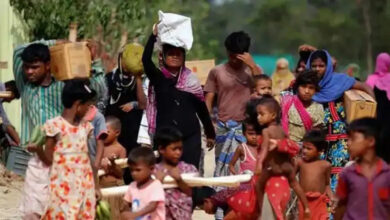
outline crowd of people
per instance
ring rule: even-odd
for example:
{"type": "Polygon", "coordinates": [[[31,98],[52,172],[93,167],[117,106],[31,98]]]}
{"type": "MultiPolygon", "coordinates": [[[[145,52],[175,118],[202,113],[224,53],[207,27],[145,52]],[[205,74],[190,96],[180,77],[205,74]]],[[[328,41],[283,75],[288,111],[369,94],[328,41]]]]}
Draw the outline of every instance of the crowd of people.
{"type": "Polygon", "coordinates": [[[195,74],[185,66],[186,52],[184,48],[163,44],[155,65],[152,58],[158,32],[155,27],[144,48],[137,44],[126,45],[118,56],[117,68],[108,74],[104,72],[101,61],[97,58],[91,43],[92,71],[90,79],[56,80],[51,73],[49,46],[64,43],[60,40],[39,41],[20,46],[14,52],[14,81],[0,85],[0,89],[11,91],[14,95],[3,102],[21,97],[22,123],[20,138],[8,120],[1,105],[0,110],[4,129],[13,145],[27,144],[26,150],[32,153],[26,173],[21,208],[24,219],[94,219],[97,201],[102,198],[99,188],[129,185],[125,195],[118,198],[105,198],[111,204],[111,219],[191,219],[194,208],[198,207],[220,219],[285,219],[289,216],[298,219],[390,219],[390,170],[387,164],[389,153],[386,147],[389,132],[390,118],[386,110],[390,108],[390,54],[384,53],[378,54],[376,70],[365,83],[346,74],[335,73],[335,60],[328,52],[305,44],[299,48],[299,58],[295,70],[291,72],[287,59],[279,59],[272,77],[268,77],[249,54],[251,39],[244,31],[234,32],[227,36],[224,43],[229,61],[210,70],[206,84],[202,85],[195,74]],[[210,187],[192,188],[181,178],[184,173],[202,175],[203,161],[202,143],[210,150],[215,148],[215,177],[248,173],[253,174],[252,179],[236,188],[210,187]],[[378,100],[377,118],[362,118],[347,124],[343,97],[344,92],[351,89],[362,90],[378,100]],[[132,50],[141,50],[143,68],[138,72],[132,72],[129,62],[132,50]],[[31,133],[39,125],[46,137],[44,146],[30,143],[31,133]],[[177,187],[164,189],[163,180],[168,175],[175,180],[177,187]],[[127,158],[128,168],[122,169],[114,160],[127,158]],[[146,128],[148,143],[141,141],[146,128]],[[104,175],[97,176],[98,169],[104,170],[104,175]]]}

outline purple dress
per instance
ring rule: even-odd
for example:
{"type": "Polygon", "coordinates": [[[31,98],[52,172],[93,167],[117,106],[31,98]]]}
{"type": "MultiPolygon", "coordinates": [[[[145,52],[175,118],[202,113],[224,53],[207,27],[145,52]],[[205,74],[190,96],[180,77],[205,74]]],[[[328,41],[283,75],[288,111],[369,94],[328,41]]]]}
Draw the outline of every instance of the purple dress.
{"type": "MultiPolygon", "coordinates": [[[[166,216],[166,220],[191,220],[192,214],[192,198],[184,193],[178,188],[174,188],[170,189],[165,189],[165,196],[166,216]]],[[[182,161],[177,165],[181,173],[198,173],[198,170],[192,165],[186,163],[182,161]]],[[[165,171],[165,169],[161,163],[156,165],[155,170],[165,171]]]]}

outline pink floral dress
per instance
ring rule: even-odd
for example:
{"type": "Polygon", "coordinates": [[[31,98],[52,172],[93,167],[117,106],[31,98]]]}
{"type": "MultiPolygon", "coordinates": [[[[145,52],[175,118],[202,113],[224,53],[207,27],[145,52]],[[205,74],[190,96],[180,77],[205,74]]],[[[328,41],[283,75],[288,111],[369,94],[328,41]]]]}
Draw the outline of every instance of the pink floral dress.
{"type": "MultiPolygon", "coordinates": [[[[184,193],[178,188],[174,188],[170,189],[165,189],[165,198],[166,216],[166,220],[191,220],[192,214],[192,198],[184,193]]],[[[186,163],[181,160],[177,165],[181,173],[199,173],[195,166],[186,163]]],[[[161,171],[165,172],[167,171],[161,163],[155,165],[155,171],[161,171]]]]}
{"type": "Polygon", "coordinates": [[[52,167],[50,173],[50,197],[46,211],[42,219],[95,219],[95,190],[93,174],[88,153],[87,140],[93,128],[89,122],[83,122],[78,126],[73,126],[60,116],[46,122],[44,128],[47,136],[52,137],[56,137],[57,141],[54,150],[52,167]]]}

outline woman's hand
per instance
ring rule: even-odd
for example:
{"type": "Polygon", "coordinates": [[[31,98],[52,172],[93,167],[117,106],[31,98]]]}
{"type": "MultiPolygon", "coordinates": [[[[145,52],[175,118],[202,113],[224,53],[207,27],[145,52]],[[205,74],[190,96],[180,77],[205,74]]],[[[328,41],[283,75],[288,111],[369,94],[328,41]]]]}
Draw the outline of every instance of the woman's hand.
{"type": "Polygon", "coordinates": [[[121,110],[125,112],[130,112],[134,108],[131,102],[130,102],[128,103],[127,103],[123,105],[120,106],[121,110]]]}
{"type": "Polygon", "coordinates": [[[158,27],[157,29],[158,23],[155,23],[153,26],[153,35],[156,36],[157,36],[158,32],[158,27]]]}

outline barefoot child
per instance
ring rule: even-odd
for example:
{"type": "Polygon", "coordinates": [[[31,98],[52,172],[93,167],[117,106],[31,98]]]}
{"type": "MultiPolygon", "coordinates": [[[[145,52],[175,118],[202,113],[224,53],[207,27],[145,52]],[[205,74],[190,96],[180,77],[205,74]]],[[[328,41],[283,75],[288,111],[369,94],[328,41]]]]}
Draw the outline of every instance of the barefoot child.
{"type": "Polygon", "coordinates": [[[82,120],[92,103],[91,101],[96,94],[96,92],[88,87],[83,80],[70,80],[65,83],[62,94],[62,101],[64,108],[62,115],[54,118],[45,123],[44,128],[46,135],[46,140],[45,149],[40,148],[37,152],[41,160],[51,167],[49,191],[50,195],[46,210],[42,219],[52,219],[56,218],[63,219],[89,219],[93,220],[95,216],[95,206],[96,202],[95,195],[95,189],[98,185],[94,183],[94,177],[88,152],[87,141],[92,132],[93,128],[89,122],[82,120]]]}
{"type": "Polygon", "coordinates": [[[191,220],[192,216],[192,190],[181,178],[181,174],[188,173],[197,174],[198,172],[195,166],[186,163],[180,160],[183,151],[182,134],[177,129],[169,127],[159,129],[156,134],[154,142],[158,149],[162,159],[160,163],[156,165],[155,171],[156,173],[156,178],[162,181],[166,175],[168,175],[175,179],[179,188],[165,189],[165,196],[166,220],[191,220]]]}
{"type": "Polygon", "coordinates": [[[254,87],[255,85],[252,95],[251,93],[251,98],[260,98],[265,95],[271,95],[272,93],[272,81],[270,77],[264,74],[260,74],[262,75],[257,75],[253,76],[254,83],[254,87]]]}
{"type": "MultiPolygon", "coordinates": [[[[330,198],[332,207],[334,201],[333,194],[329,185],[331,165],[328,161],[320,159],[320,154],[324,151],[327,146],[327,143],[324,136],[320,130],[312,130],[307,133],[303,139],[302,158],[297,161],[297,166],[299,173],[299,180],[303,190],[306,194],[306,197],[309,203],[311,215],[311,219],[316,220],[322,220],[329,219],[329,214],[327,210],[327,202],[330,198]]],[[[300,220],[304,219],[304,210],[301,202],[299,204],[299,218],[300,220]]]]}
{"type": "Polygon", "coordinates": [[[258,201],[258,207],[261,214],[261,207],[263,203],[264,192],[267,180],[274,176],[283,176],[287,178],[290,185],[304,205],[305,216],[306,220],[310,216],[310,212],[307,200],[301,187],[295,178],[295,171],[291,160],[291,156],[287,153],[282,153],[274,149],[270,148],[272,138],[278,140],[286,138],[286,136],[280,124],[280,107],[276,100],[272,98],[264,97],[257,107],[258,118],[259,124],[265,127],[262,132],[263,141],[258,159],[255,173],[259,176],[256,186],[256,190],[258,201]]]}
{"type": "Polygon", "coordinates": [[[378,156],[376,152],[380,152],[380,147],[388,147],[386,146],[379,146],[380,123],[375,119],[371,118],[363,118],[354,121],[350,124],[348,133],[349,137],[348,142],[348,150],[351,156],[355,159],[355,163],[345,168],[340,174],[336,191],[336,195],[339,199],[335,215],[335,220],[370,219],[390,219],[390,199],[389,195],[390,181],[390,167],[378,156]]]}
{"type": "Polygon", "coordinates": [[[239,173],[243,173],[245,171],[250,171],[252,174],[254,171],[256,166],[256,162],[259,149],[258,136],[256,133],[255,126],[249,122],[248,121],[243,123],[243,132],[246,139],[246,143],[243,143],[239,145],[235,152],[232,159],[229,164],[229,169],[231,173],[231,174],[235,175],[238,173],[235,168],[235,165],[238,159],[240,159],[240,168],[239,173]]]}
{"type": "Polygon", "coordinates": [[[151,179],[155,164],[155,157],[153,151],[149,148],[143,147],[133,148],[128,157],[128,164],[130,168],[131,175],[134,180],[129,186],[127,191],[123,199],[128,204],[127,209],[131,210],[124,210],[121,214],[121,219],[129,220],[138,219],[165,220],[165,199],[163,187],[160,181],[151,179]]]}
{"type": "MultiPolygon", "coordinates": [[[[121,168],[115,164],[115,159],[126,158],[126,149],[118,142],[118,138],[120,134],[121,128],[121,124],[118,118],[111,116],[106,117],[107,136],[104,140],[104,144],[103,157],[101,164],[106,173],[106,174],[100,177],[99,183],[101,187],[111,187],[124,185],[122,168],[121,168]]],[[[123,204],[121,196],[111,196],[107,198],[103,198],[110,204],[111,210],[111,219],[120,219],[120,210],[123,204]]]]}

